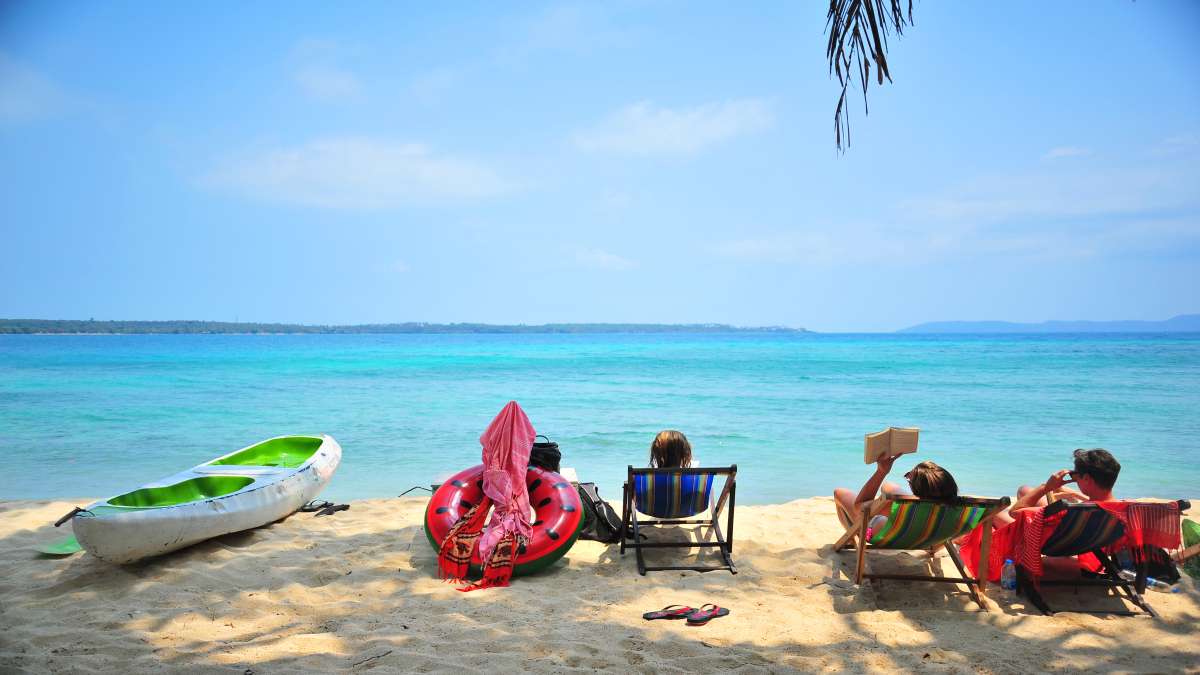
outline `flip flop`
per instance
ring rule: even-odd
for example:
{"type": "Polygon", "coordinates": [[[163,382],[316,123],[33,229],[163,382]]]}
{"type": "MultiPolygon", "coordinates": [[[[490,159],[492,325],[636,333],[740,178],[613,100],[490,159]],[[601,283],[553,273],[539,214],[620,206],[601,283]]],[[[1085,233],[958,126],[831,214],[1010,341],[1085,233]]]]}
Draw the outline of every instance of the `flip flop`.
{"type": "Polygon", "coordinates": [[[332,515],[337,512],[347,510],[351,507],[347,504],[331,504],[315,513],[315,516],[323,516],[332,515]]]}
{"type": "Polygon", "coordinates": [[[680,605],[670,605],[659,610],[644,613],[642,618],[646,620],[665,619],[682,619],[687,618],[695,609],[691,607],[680,605]]]}
{"type": "Polygon", "coordinates": [[[301,512],[314,512],[322,510],[334,505],[332,502],[324,500],[313,500],[301,506],[298,510],[301,512]]]}
{"type": "Polygon", "coordinates": [[[729,614],[731,610],[712,604],[706,604],[686,615],[688,626],[703,626],[714,618],[722,617],[729,614]]]}

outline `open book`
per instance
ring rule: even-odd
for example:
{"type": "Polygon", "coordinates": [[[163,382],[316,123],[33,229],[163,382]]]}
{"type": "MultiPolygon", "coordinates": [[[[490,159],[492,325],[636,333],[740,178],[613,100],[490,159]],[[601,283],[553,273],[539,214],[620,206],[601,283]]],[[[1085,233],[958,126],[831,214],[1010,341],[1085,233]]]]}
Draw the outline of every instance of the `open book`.
{"type": "Polygon", "coordinates": [[[871,464],[877,461],[881,457],[893,455],[912,453],[917,451],[919,428],[908,428],[890,427],[883,431],[865,435],[865,446],[864,463],[871,464]]]}

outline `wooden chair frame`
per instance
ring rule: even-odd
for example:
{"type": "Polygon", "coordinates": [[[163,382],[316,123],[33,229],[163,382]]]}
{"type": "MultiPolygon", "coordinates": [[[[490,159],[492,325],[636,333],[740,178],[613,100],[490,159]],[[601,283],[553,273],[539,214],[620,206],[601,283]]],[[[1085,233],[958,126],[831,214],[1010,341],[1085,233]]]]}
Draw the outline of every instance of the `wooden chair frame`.
{"type": "MultiPolygon", "coordinates": [[[[1144,597],[1147,576],[1144,567],[1139,565],[1133,583],[1120,578],[1118,566],[1110,555],[1098,548],[1093,550],[1079,551],[1073,555],[1090,552],[1097,557],[1105,571],[1097,577],[1065,580],[1040,580],[1035,582],[1031,574],[1021,565],[1017,565],[1018,592],[1026,596],[1035,607],[1045,615],[1053,615],[1056,610],[1052,610],[1039,589],[1042,586],[1091,587],[1112,588],[1118,597],[1128,600],[1150,617],[1157,618],[1157,614],[1144,597]]],[[[1098,510],[1102,508],[1094,503],[1070,503],[1060,499],[1045,507],[1044,517],[1049,517],[1067,510],[1098,510]]],[[[1135,616],[1138,612],[1127,610],[1091,610],[1073,609],[1068,611],[1081,613],[1135,616]]],[[[1184,499],[1177,502],[1181,514],[1190,508],[1190,503],[1184,499]]]]}
{"type": "Polygon", "coordinates": [[[951,500],[929,500],[909,495],[882,496],[863,505],[844,534],[834,545],[834,551],[855,547],[857,554],[855,573],[855,584],[861,584],[864,579],[880,579],[965,584],[974,601],[985,611],[990,610],[985,593],[988,577],[988,562],[992,532],[991,521],[999,512],[1008,507],[1010,500],[1006,497],[994,499],[971,497],[961,497],[951,500]],[[875,548],[867,542],[866,530],[872,518],[889,512],[893,503],[923,502],[954,506],[982,506],[988,508],[979,524],[984,527],[981,544],[978,577],[971,577],[962,561],[956,545],[950,539],[930,549],[875,548]],[[939,547],[944,547],[960,573],[962,577],[949,577],[933,575],[887,574],[874,574],[866,571],[867,550],[927,550],[931,558],[939,547]]]}
{"type": "Polygon", "coordinates": [[[624,555],[627,547],[634,549],[639,573],[644,576],[647,571],[688,570],[701,572],[723,570],[736,574],[737,570],[732,558],[732,550],[736,487],[737,464],[728,467],[712,468],[636,468],[628,466],[627,480],[623,489],[622,528],[620,553],[624,555]],[[709,518],[691,519],[660,519],[639,521],[633,493],[634,475],[672,476],[708,474],[727,477],[718,499],[709,505],[709,518]],[[655,548],[701,548],[718,547],[725,564],[703,566],[699,565],[661,566],[646,565],[642,549],[655,548]],[[665,525],[698,525],[711,527],[715,541],[709,542],[642,542],[641,528],[665,525]],[[724,535],[719,524],[720,515],[728,501],[727,522],[724,535]]]}

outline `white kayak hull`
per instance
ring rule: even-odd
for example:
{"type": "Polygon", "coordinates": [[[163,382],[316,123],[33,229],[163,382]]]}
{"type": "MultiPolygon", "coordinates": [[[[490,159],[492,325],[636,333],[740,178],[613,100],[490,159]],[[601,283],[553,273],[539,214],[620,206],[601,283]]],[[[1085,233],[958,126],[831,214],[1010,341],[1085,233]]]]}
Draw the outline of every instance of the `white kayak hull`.
{"type": "Polygon", "coordinates": [[[341,460],[342,450],[331,436],[281,437],[262,442],[145,486],[136,491],[94,503],[72,518],[75,536],[83,548],[96,557],[112,563],[127,563],[177,550],[210,538],[266,525],[290,515],[316,496],[328,483],[341,460]],[[217,464],[223,460],[281,439],[305,439],[321,443],[307,460],[295,467],[217,464]],[[155,494],[188,483],[239,487],[230,492],[170,505],[137,505],[155,494]]]}

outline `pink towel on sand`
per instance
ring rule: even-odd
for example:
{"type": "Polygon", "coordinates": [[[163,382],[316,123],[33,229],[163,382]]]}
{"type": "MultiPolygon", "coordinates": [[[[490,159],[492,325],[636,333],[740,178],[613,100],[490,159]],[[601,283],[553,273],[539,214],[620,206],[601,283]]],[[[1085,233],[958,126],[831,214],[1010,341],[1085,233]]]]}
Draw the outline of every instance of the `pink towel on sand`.
{"type": "Polygon", "coordinates": [[[531,533],[529,496],[526,485],[526,474],[532,446],[535,439],[535,430],[525,413],[515,401],[510,401],[495,418],[480,438],[484,468],[483,479],[483,492],[493,501],[494,509],[490,522],[479,540],[480,560],[488,560],[494,548],[504,535],[513,534],[528,539],[531,533]]]}

